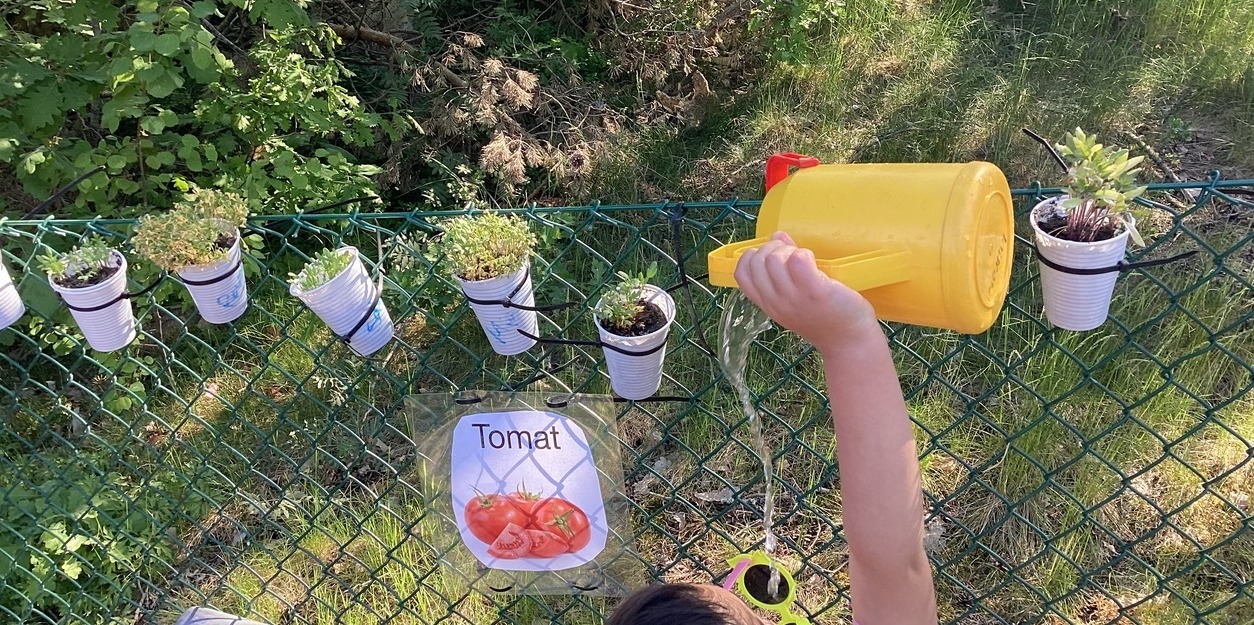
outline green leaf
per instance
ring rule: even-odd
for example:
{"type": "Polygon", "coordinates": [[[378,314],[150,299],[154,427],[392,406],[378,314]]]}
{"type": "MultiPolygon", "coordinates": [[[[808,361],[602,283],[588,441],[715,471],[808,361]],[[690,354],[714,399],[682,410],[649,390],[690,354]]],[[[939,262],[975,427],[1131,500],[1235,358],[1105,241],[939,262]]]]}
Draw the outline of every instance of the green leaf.
{"type": "Polygon", "coordinates": [[[140,124],[142,129],[149,134],[154,135],[161,134],[165,127],[165,122],[160,117],[146,116],[141,119],[140,124]]]}
{"type": "Polygon", "coordinates": [[[63,562],[60,567],[65,576],[73,580],[77,580],[81,575],[83,571],[82,563],[77,559],[70,559],[63,562]]]}
{"type": "Polygon", "coordinates": [[[131,48],[138,52],[147,52],[153,50],[157,42],[157,36],[149,30],[135,30],[130,38],[131,48]]]}
{"type": "Polygon", "coordinates": [[[107,167],[115,173],[123,169],[127,166],[128,162],[124,156],[118,155],[111,155],[106,160],[107,167]]]}
{"type": "Polygon", "coordinates": [[[62,104],[63,100],[55,81],[44,81],[34,88],[26,91],[23,95],[19,109],[24,125],[32,129],[41,128],[53,124],[59,117],[63,117],[62,104]]]}
{"type": "Polygon", "coordinates": [[[22,160],[22,167],[25,172],[29,174],[33,174],[39,165],[45,162],[47,158],[44,148],[39,148],[27,154],[22,160]]]}
{"type": "Polygon", "coordinates": [[[80,534],[76,534],[68,539],[65,545],[65,550],[71,553],[75,552],[90,540],[90,538],[80,534]]]}
{"type": "Polygon", "coordinates": [[[199,0],[192,5],[191,14],[194,19],[203,19],[214,15],[217,11],[215,4],[204,0],[199,0]]]}
{"type": "Polygon", "coordinates": [[[165,33],[156,38],[155,51],[163,56],[171,56],[178,52],[181,48],[181,42],[178,35],[173,33],[165,33]]]}
{"type": "Polygon", "coordinates": [[[166,72],[158,78],[151,80],[146,83],[147,89],[150,95],[157,98],[163,98],[167,97],[183,85],[183,79],[177,74],[166,72]]]}

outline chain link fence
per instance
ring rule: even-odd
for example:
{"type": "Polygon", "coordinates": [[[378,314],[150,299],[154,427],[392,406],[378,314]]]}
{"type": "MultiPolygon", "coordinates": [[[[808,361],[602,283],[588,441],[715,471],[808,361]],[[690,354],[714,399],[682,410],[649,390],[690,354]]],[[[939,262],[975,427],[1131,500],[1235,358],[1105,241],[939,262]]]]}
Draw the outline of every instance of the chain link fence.
{"type": "MultiPolygon", "coordinates": [[[[135,344],[111,354],[90,351],[33,260],[97,234],[125,248],[132,222],[48,220],[3,223],[3,254],[29,312],[0,335],[0,500],[0,621],[22,623],[171,623],[186,608],[203,604],[271,623],[600,622],[615,600],[591,596],[482,596],[444,572],[421,536],[426,518],[411,436],[400,410],[405,395],[473,390],[609,393],[600,349],[543,343],[517,358],[494,355],[459,291],[426,251],[441,219],[463,213],[312,213],[253,217],[245,234],[251,309],[232,325],[203,324],[183,287],[132,256],[131,287],[158,286],[132,302],[141,330],[135,344]],[[384,278],[384,299],[397,325],[394,342],[372,358],[357,357],[289,293],[286,281],[319,247],[354,244],[384,278]]],[[[1254,210],[1247,182],[1217,179],[1155,186],[1147,197],[1145,259],[1201,249],[1186,261],[1121,277],[1109,323],[1088,334],[1054,330],[1043,321],[1036,264],[1021,237],[1008,301],[998,324],[981,336],[894,325],[887,327],[918,432],[926,491],[926,546],[934,564],[943,623],[1254,623],[1254,541],[1250,496],[1254,489],[1254,210]]],[[[596,338],[590,308],[615,272],[660,263],[662,286],[681,284],[660,401],[621,402],[618,423],[638,557],[659,580],[709,582],[727,575],[726,557],[761,546],[763,482],[743,415],[710,352],[723,293],[698,279],[711,248],[752,234],[756,201],[629,206],[532,207],[511,211],[527,216],[541,243],[532,265],[537,303],[580,302],[542,317],[541,333],[554,338],[596,338]]],[[[751,353],[748,380],[764,418],[777,465],[779,554],[796,573],[800,611],[820,623],[848,622],[848,582],[839,485],[818,357],[793,335],[772,330],[751,353]]],[[[1030,204],[1057,189],[1017,189],[1020,234],[1030,204]]]]}

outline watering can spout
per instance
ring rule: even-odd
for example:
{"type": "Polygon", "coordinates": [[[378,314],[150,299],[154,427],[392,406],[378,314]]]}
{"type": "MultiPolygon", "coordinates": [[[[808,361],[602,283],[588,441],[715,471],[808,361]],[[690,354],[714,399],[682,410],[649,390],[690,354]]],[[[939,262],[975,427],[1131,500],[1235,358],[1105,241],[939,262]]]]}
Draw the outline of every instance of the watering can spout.
{"type": "Polygon", "coordinates": [[[755,238],[725,245],[708,254],[710,281],[715,286],[737,287],[733,272],[742,253],[765,243],[776,230],[788,233],[799,246],[813,251],[820,269],[830,277],[864,294],[881,319],[974,333],[987,331],[999,314],[1008,288],[1013,249],[1013,222],[1010,189],[1002,172],[990,163],[847,164],[821,165],[816,158],[785,152],[766,160],[766,195],[759,210],[755,238]]]}

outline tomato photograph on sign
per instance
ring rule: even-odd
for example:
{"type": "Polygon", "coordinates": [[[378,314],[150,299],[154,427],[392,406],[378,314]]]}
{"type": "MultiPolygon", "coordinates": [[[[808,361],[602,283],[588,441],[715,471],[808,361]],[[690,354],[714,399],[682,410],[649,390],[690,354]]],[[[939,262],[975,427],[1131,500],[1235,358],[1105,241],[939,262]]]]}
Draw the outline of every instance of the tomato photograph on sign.
{"type": "Polygon", "coordinates": [[[405,403],[409,432],[419,456],[428,515],[414,525],[449,573],[458,575],[471,587],[490,595],[506,593],[624,596],[647,582],[647,568],[634,548],[630,501],[624,491],[620,439],[616,430],[618,407],[611,397],[597,395],[468,391],[456,394],[423,394],[408,396],[405,403]]]}
{"type": "Polygon", "coordinates": [[[459,532],[466,547],[484,565],[495,569],[529,571],[560,570],[579,566],[593,560],[605,546],[607,527],[599,475],[583,428],[560,414],[536,409],[479,413],[462,417],[453,430],[450,470],[450,495],[459,532]]]}

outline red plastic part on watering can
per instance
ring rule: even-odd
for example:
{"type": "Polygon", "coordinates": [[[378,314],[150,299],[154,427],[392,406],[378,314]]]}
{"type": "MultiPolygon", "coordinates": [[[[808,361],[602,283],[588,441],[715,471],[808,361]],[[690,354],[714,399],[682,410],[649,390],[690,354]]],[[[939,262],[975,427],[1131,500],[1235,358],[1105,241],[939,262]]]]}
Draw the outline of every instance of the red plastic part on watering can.
{"type": "Polygon", "coordinates": [[[765,183],[765,190],[769,192],[773,186],[788,176],[791,172],[791,167],[802,168],[815,167],[821,163],[817,158],[794,153],[779,153],[771,156],[767,159],[765,183]]]}

